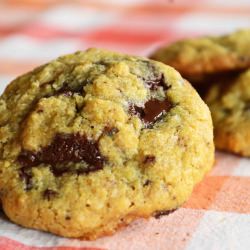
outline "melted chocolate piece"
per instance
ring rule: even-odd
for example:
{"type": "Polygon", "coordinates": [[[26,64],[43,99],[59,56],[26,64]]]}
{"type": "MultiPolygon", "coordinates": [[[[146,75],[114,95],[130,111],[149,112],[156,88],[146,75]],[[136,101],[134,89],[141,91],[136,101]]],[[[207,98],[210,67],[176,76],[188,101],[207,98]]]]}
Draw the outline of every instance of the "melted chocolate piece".
{"type": "Polygon", "coordinates": [[[26,173],[26,169],[27,170],[31,167],[39,164],[39,161],[37,155],[36,157],[36,153],[31,152],[33,151],[28,151],[24,150],[19,154],[17,161],[23,166],[21,169],[22,172],[26,173]]]}
{"type": "Polygon", "coordinates": [[[138,115],[144,123],[146,127],[147,128],[151,128],[154,124],[157,121],[168,111],[172,108],[172,106],[171,102],[167,99],[163,100],[163,101],[155,99],[150,99],[149,101],[145,103],[144,108],[136,106],[130,106],[129,111],[131,113],[135,115],[138,115]]]}
{"type": "Polygon", "coordinates": [[[165,84],[165,79],[163,73],[162,73],[156,68],[154,64],[153,64],[149,61],[141,61],[146,65],[144,66],[148,69],[149,75],[145,78],[143,78],[143,80],[146,86],[147,87],[151,90],[155,91],[156,90],[160,87],[162,87],[164,91],[171,87],[165,84]]]}
{"type": "Polygon", "coordinates": [[[157,219],[158,219],[163,216],[168,215],[176,211],[178,209],[174,209],[170,210],[165,210],[157,211],[152,215],[157,219]]]}
{"type": "Polygon", "coordinates": [[[43,196],[45,199],[50,200],[54,198],[58,195],[58,192],[50,189],[46,189],[43,194],[43,196]]]}
{"type": "Polygon", "coordinates": [[[154,163],[156,158],[156,157],[152,155],[148,155],[146,156],[145,157],[143,163],[143,164],[147,164],[154,163]]]}
{"type": "Polygon", "coordinates": [[[166,86],[165,81],[164,75],[162,73],[159,75],[154,75],[154,77],[150,79],[146,79],[144,80],[146,84],[149,89],[155,91],[153,90],[157,90],[160,86],[161,87],[165,90],[166,90],[170,87],[166,86]]]}
{"type": "Polygon", "coordinates": [[[49,146],[42,148],[39,152],[35,152],[24,150],[21,152],[18,158],[18,161],[25,169],[33,167],[43,163],[51,165],[51,169],[55,176],[59,176],[67,172],[75,172],[78,174],[84,174],[102,169],[104,164],[106,160],[101,154],[99,150],[99,146],[97,142],[89,140],[85,136],[78,134],[57,134],[52,142],[49,146]],[[88,164],[88,167],[80,170],[73,171],[68,167],[64,166],[66,164],[71,162],[77,163],[80,162],[84,162],[88,164]],[[63,167],[59,165],[64,165],[63,167]]]}

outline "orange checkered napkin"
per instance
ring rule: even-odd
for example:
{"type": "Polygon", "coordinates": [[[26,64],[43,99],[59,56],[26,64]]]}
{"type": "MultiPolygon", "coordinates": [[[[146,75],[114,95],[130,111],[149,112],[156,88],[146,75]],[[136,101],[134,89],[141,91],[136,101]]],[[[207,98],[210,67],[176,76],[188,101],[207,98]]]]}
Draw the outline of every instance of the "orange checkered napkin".
{"type": "MultiPolygon", "coordinates": [[[[36,66],[60,55],[91,47],[101,47],[128,53],[147,56],[150,52],[163,43],[171,42],[177,39],[203,34],[217,34],[229,32],[237,28],[250,27],[250,2],[246,0],[146,0],[77,0],[73,1],[39,0],[1,0],[0,5],[0,91],[2,92],[10,80],[36,66]]],[[[225,250],[229,249],[250,250],[250,159],[242,158],[228,154],[217,152],[216,157],[216,165],[209,175],[197,186],[188,202],[175,212],[159,219],[152,218],[148,220],[139,219],[126,228],[109,237],[104,237],[94,241],[86,241],[67,239],[33,230],[25,229],[10,222],[4,215],[0,213],[0,250],[38,250],[103,249],[118,250],[129,249],[148,250],[152,249],[165,250],[185,249],[198,250],[225,250]]]]}

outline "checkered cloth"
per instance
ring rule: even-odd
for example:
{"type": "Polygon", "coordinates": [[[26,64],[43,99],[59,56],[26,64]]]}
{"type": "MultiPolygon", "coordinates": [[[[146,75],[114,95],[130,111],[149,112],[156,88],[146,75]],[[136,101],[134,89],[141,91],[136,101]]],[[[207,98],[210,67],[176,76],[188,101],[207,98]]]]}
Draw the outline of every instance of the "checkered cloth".
{"type": "MultiPolygon", "coordinates": [[[[250,4],[249,0],[140,0],[98,0],[77,0],[73,1],[39,0],[1,0],[0,5],[0,90],[2,91],[10,80],[36,66],[60,55],[92,47],[101,47],[128,53],[146,56],[158,46],[163,43],[171,42],[179,38],[205,34],[217,34],[229,32],[239,28],[250,26],[250,4]]],[[[148,220],[139,219],[126,228],[111,236],[88,242],[86,241],[61,238],[47,233],[22,228],[10,222],[4,215],[0,213],[0,250],[34,250],[105,249],[116,250],[131,249],[146,250],[150,249],[167,250],[184,249],[203,250],[250,249],[250,160],[219,152],[216,155],[216,165],[209,175],[196,187],[190,200],[181,208],[172,214],[158,219],[152,218],[148,220]]]]}

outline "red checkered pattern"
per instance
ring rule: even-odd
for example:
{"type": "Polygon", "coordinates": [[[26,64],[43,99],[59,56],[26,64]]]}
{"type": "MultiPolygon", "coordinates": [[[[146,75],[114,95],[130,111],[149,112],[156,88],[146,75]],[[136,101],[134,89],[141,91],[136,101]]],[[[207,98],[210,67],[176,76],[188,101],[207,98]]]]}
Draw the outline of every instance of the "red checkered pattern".
{"type": "MultiPolygon", "coordinates": [[[[158,46],[164,43],[168,43],[184,37],[206,34],[219,34],[229,32],[238,28],[249,27],[250,23],[250,0],[119,0],[73,0],[1,0],[0,5],[0,88],[2,92],[10,80],[36,66],[60,55],[92,47],[101,47],[128,53],[146,56],[158,46]]],[[[216,155],[216,165],[203,182],[196,186],[192,196],[188,202],[174,213],[160,219],[138,220],[114,235],[89,242],[62,238],[37,231],[23,228],[9,222],[5,216],[0,214],[0,250],[75,250],[79,249],[90,250],[108,249],[112,250],[135,249],[156,249],[161,250],[198,249],[213,250],[241,249],[246,250],[250,249],[250,160],[219,152],[216,155]]]]}

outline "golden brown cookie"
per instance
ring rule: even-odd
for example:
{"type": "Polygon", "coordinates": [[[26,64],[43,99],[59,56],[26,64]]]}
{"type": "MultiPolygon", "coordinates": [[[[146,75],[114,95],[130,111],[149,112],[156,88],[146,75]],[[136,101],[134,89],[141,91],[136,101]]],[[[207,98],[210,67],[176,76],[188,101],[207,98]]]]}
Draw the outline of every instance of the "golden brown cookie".
{"type": "Polygon", "coordinates": [[[250,29],[246,29],[222,36],[211,36],[189,39],[185,39],[172,44],[168,45],[156,50],[151,56],[152,59],[162,62],[173,67],[180,72],[182,76],[190,81],[194,85],[200,84],[200,83],[213,81],[215,79],[219,76],[224,75],[231,71],[237,72],[245,69],[250,66],[250,52],[249,48],[250,40],[250,29]]]}
{"type": "Polygon", "coordinates": [[[63,236],[90,239],[113,233],[122,225],[126,225],[138,217],[148,217],[178,208],[187,200],[196,184],[212,166],[214,157],[213,132],[210,111],[192,87],[172,68],[163,64],[140,57],[135,57],[97,49],[90,49],[85,52],[81,52],[61,57],[18,78],[9,85],[0,99],[0,198],[3,209],[10,220],[26,227],[47,231],[63,236]]]}
{"type": "Polygon", "coordinates": [[[222,82],[216,82],[210,90],[205,98],[206,103],[208,104],[211,111],[215,129],[215,144],[217,148],[236,153],[245,156],[250,156],[250,68],[244,72],[233,78],[224,79],[222,82]]]}

